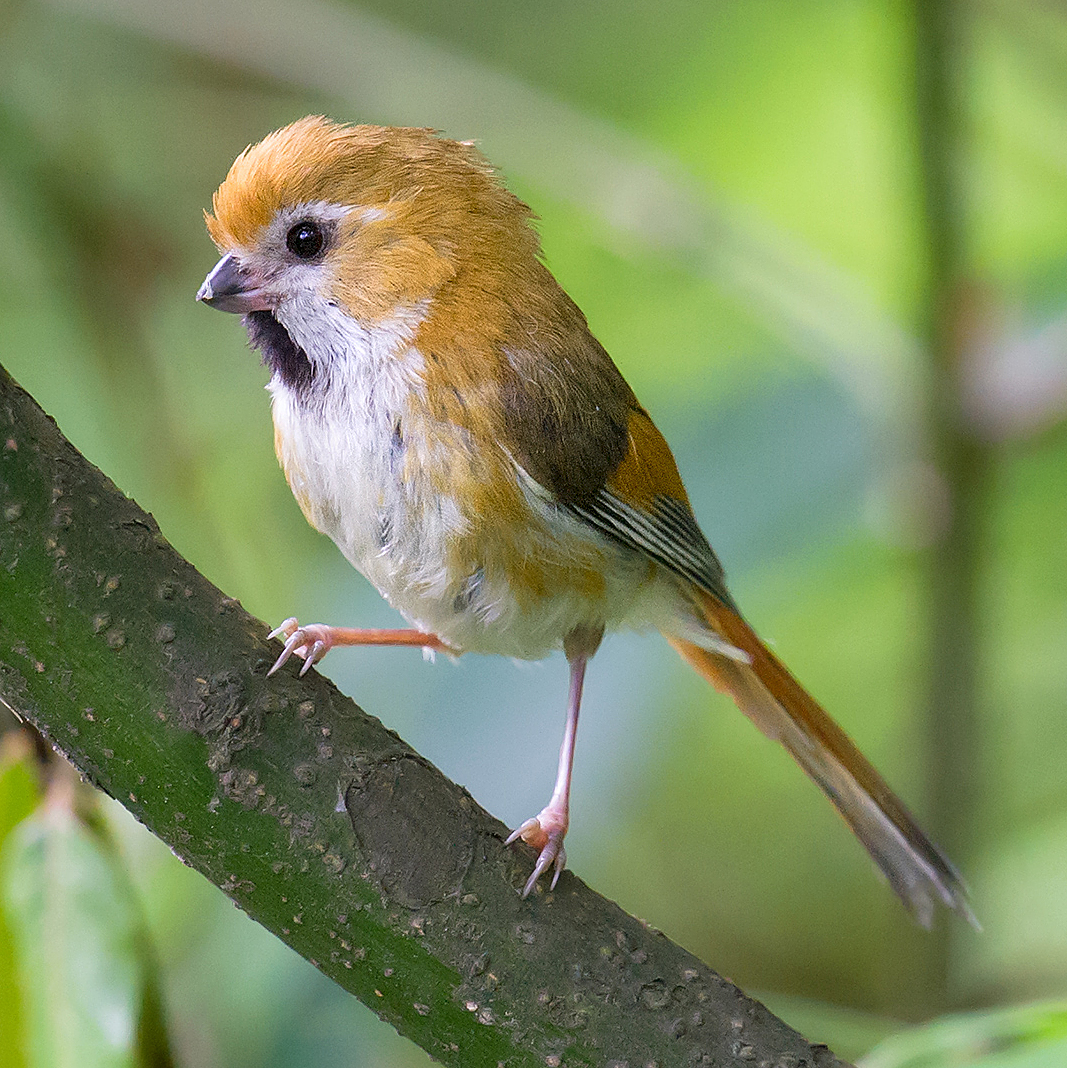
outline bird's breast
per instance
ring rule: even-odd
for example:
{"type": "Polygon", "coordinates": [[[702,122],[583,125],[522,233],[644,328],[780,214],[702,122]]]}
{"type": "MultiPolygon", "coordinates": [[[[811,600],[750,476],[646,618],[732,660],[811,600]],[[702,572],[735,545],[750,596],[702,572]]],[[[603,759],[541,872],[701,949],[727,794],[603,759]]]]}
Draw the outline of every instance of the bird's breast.
{"type": "Polygon", "coordinates": [[[328,389],[296,392],[275,376],[271,383],[276,451],[293,492],[310,523],[333,539],[345,555],[413,625],[436,634],[458,650],[500,653],[535,659],[561,646],[564,636],[577,625],[615,625],[626,617],[648,567],[560,509],[516,464],[502,443],[472,421],[462,398],[427,385],[426,358],[413,343],[386,345],[358,334],[351,341],[343,367],[331,366],[328,389]]]}

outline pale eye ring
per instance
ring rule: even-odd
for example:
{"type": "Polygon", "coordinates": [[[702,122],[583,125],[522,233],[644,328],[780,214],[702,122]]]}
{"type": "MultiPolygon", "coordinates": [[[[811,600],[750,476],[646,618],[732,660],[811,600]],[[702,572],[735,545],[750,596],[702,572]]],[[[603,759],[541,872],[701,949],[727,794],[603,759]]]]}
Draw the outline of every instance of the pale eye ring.
{"type": "Polygon", "coordinates": [[[315,258],[322,250],[325,243],[325,236],[321,227],[314,220],[306,219],[297,222],[288,231],[286,237],[286,246],[291,253],[302,260],[310,260],[315,258]]]}

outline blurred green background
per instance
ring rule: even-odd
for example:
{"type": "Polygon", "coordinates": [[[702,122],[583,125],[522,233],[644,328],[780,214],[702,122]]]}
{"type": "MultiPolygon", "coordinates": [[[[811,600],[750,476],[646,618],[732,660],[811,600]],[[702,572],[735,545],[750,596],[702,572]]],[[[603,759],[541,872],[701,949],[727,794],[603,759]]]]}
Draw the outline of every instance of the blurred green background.
{"type": "MultiPolygon", "coordinates": [[[[311,111],[350,121],[429,126],[477,143],[539,215],[547,259],[673,445],[697,513],[749,618],[921,815],[931,814],[934,781],[963,781],[958,807],[931,816],[969,882],[983,935],[943,915],[934,934],[916,929],[822,797],[784,755],[652,636],[611,637],[591,668],[577,753],[569,859],[574,872],[756,994],[809,1037],[855,1057],[909,1021],[1067,995],[1067,215],[1067,10],[1049,0],[994,0],[956,5],[954,102],[945,116],[923,116],[916,89],[923,40],[914,5],[882,0],[560,0],[533,3],[303,0],[5,0],[0,30],[0,359],[92,461],[156,517],[169,540],[214,582],[262,618],[395,626],[395,617],[325,539],[306,527],[273,457],[264,374],[234,318],[209,313],[192,298],[216,258],[200,216],[237,152],[272,129],[311,111]],[[952,365],[977,505],[967,539],[975,598],[961,608],[976,638],[975,692],[961,735],[931,750],[927,711],[930,664],[931,568],[945,531],[947,486],[929,459],[938,437],[927,348],[940,220],[925,207],[932,160],[918,146],[942,122],[953,195],[953,294],[967,309],[952,365]]],[[[107,810],[154,944],[177,1062],[211,1068],[425,1064],[427,1058],[250,921],[116,807],[107,810]]],[[[544,804],[554,773],[567,681],[562,658],[531,666],[477,657],[432,665],[403,650],[336,651],[321,669],[512,826],[544,804]]]]}

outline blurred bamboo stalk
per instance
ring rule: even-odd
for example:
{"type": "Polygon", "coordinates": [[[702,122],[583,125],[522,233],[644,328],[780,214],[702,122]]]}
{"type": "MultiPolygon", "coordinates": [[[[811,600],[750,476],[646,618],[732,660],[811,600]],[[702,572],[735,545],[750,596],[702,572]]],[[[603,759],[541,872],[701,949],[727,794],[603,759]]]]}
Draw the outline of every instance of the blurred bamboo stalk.
{"type": "MultiPolygon", "coordinates": [[[[920,189],[919,237],[925,247],[927,279],[918,328],[927,354],[925,410],[922,415],[929,457],[938,475],[940,493],[928,503],[933,536],[926,560],[925,698],[928,805],[933,831],[951,857],[963,865],[974,853],[976,823],[981,806],[982,729],[979,717],[980,633],[978,604],[983,520],[992,454],[968,419],[965,406],[968,348],[975,335],[974,308],[967,276],[967,209],[965,183],[966,61],[969,28],[966,0],[914,0],[914,67],[920,189]]],[[[950,997],[953,929],[943,924],[937,933],[926,972],[924,1012],[932,1013],[950,997]]]]}

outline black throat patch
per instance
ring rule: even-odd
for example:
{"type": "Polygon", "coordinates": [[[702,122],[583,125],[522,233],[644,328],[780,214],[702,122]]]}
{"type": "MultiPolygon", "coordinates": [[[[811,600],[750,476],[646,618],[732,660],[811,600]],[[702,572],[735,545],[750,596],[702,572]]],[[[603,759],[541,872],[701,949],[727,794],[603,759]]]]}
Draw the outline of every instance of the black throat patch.
{"type": "Polygon", "coordinates": [[[315,380],[315,371],[304,350],[297,345],[283,325],[269,311],[257,310],[243,316],[251,347],[261,353],[263,363],[290,388],[299,393],[307,393],[315,380]]]}

